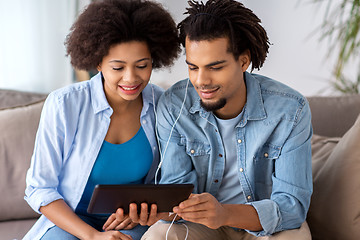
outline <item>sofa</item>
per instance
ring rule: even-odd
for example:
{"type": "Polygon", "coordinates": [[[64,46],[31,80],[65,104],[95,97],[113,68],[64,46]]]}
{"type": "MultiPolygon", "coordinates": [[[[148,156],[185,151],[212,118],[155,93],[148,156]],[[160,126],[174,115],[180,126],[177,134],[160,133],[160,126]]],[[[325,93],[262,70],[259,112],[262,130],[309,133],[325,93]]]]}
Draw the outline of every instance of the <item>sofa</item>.
{"type": "MultiPolygon", "coordinates": [[[[314,240],[360,240],[360,119],[356,119],[360,112],[360,94],[350,96],[328,97],[309,97],[308,99],[312,110],[314,135],[312,142],[313,146],[313,168],[314,190],[307,220],[314,240]]],[[[6,240],[21,239],[34,223],[39,216],[30,208],[24,200],[25,178],[26,172],[29,167],[36,132],[42,108],[46,95],[33,93],[7,90],[0,90],[0,192],[1,196],[0,205],[0,240],[6,240]]]]}

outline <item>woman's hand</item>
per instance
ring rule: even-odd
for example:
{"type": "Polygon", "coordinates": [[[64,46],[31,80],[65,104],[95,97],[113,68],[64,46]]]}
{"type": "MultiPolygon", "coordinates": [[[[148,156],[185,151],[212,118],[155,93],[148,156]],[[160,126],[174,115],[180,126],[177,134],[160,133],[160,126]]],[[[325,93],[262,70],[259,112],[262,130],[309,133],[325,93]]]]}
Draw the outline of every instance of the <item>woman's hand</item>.
{"type": "Polygon", "coordinates": [[[103,226],[103,230],[106,231],[112,230],[131,229],[135,227],[138,223],[133,222],[131,218],[127,215],[125,215],[123,209],[119,208],[116,212],[116,213],[111,214],[103,226]]]}
{"type": "Polygon", "coordinates": [[[128,235],[122,233],[118,231],[108,231],[104,232],[98,232],[93,235],[91,239],[94,240],[132,240],[132,237],[128,235]]]}

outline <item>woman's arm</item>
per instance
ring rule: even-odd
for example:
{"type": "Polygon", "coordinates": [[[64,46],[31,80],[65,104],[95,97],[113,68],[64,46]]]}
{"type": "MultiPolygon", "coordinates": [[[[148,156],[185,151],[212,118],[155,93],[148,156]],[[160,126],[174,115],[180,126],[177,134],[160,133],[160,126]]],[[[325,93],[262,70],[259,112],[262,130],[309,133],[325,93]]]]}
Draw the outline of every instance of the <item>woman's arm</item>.
{"type": "Polygon", "coordinates": [[[100,232],[95,229],[80,219],[65,202],[64,200],[57,200],[47,205],[40,208],[40,212],[48,218],[49,220],[62,229],[79,238],[80,239],[85,239],[89,240],[96,239],[118,239],[129,240],[132,238],[118,231],[114,231],[100,232]]]}

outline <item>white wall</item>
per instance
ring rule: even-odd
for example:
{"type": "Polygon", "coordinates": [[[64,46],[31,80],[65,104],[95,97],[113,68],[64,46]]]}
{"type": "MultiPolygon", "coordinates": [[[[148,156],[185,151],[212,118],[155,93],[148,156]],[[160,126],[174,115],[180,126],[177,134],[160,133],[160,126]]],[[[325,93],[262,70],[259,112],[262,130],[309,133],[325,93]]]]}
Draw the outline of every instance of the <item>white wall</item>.
{"type": "Polygon", "coordinates": [[[0,49],[0,88],[21,90],[26,91],[47,92],[71,83],[72,81],[72,69],[69,62],[69,59],[65,57],[65,52],[64,41],[76,13],[75,9],[76,5],[74,0],[10,0],[0,0],[0,20],[1,26],[0,49]]]}
{"type": "MultiPolygon", "coordinates": [[[[0,0],[0,21],[1,25],[0,50],[0,88],[14,89],[41,92],[48,92],[71,83],[73,79],[73,73],[69,61],[65,54],[64,40],[76,15],[76,5],[82,7],[88,0],[0,0]]],[[[244,0],[243,3],[250,8],[262,19],[263,25],[267,31],[272,45],[266,62],[260,73],[278,80],[296,89],[307,96],[318,94],[331,94],[329,82],[334,61],[334,57],[330,60],[326,59],[328,49],[325,43],[318,43],[319,33],[311,37],[310,35],[322,21],[325,5],[320,8],[308,1],[292,0],[244,0]]],[[[184,54],[180,58],[172,68],[154,72],[152,76],[152,82],[168,86],[179,80],[188,77],[184,54]]],[[[181,20],[187,4],[187,0],[156,0],[163,4],[173,15],[177,23],[181,20]]],[[[341,0],[332,0],[338,2],[341,0]]]]}

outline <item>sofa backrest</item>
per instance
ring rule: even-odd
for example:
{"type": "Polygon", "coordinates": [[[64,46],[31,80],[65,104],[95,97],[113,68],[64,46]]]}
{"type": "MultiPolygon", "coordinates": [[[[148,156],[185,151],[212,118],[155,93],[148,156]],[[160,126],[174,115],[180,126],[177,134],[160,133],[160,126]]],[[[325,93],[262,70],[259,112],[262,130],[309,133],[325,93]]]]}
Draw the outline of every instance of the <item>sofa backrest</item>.
{"type": "Polygon", "coordinates": [[[360,113],[360,95],[344,95],[344,96],[310,97],[307,98],[309,102],[312,114],[312,123],[315,134],[324,136],[335,137],[339,137],[343,136],[348,129],[353,125],[357,117],[360,113]]]}
{"type": "Polygon", "coordinates": [[[30,165],[30,160],[32,153],[37,129],[40,117],[41,110],[46,96],[42,94],[34,94],[23,92],[4,90],[0,90],[0,191],[1,195],[0,206],[0,221],[33,218],[38,216],[28,205],[24,200],[25,180],[26,172],[30,165]]]}

